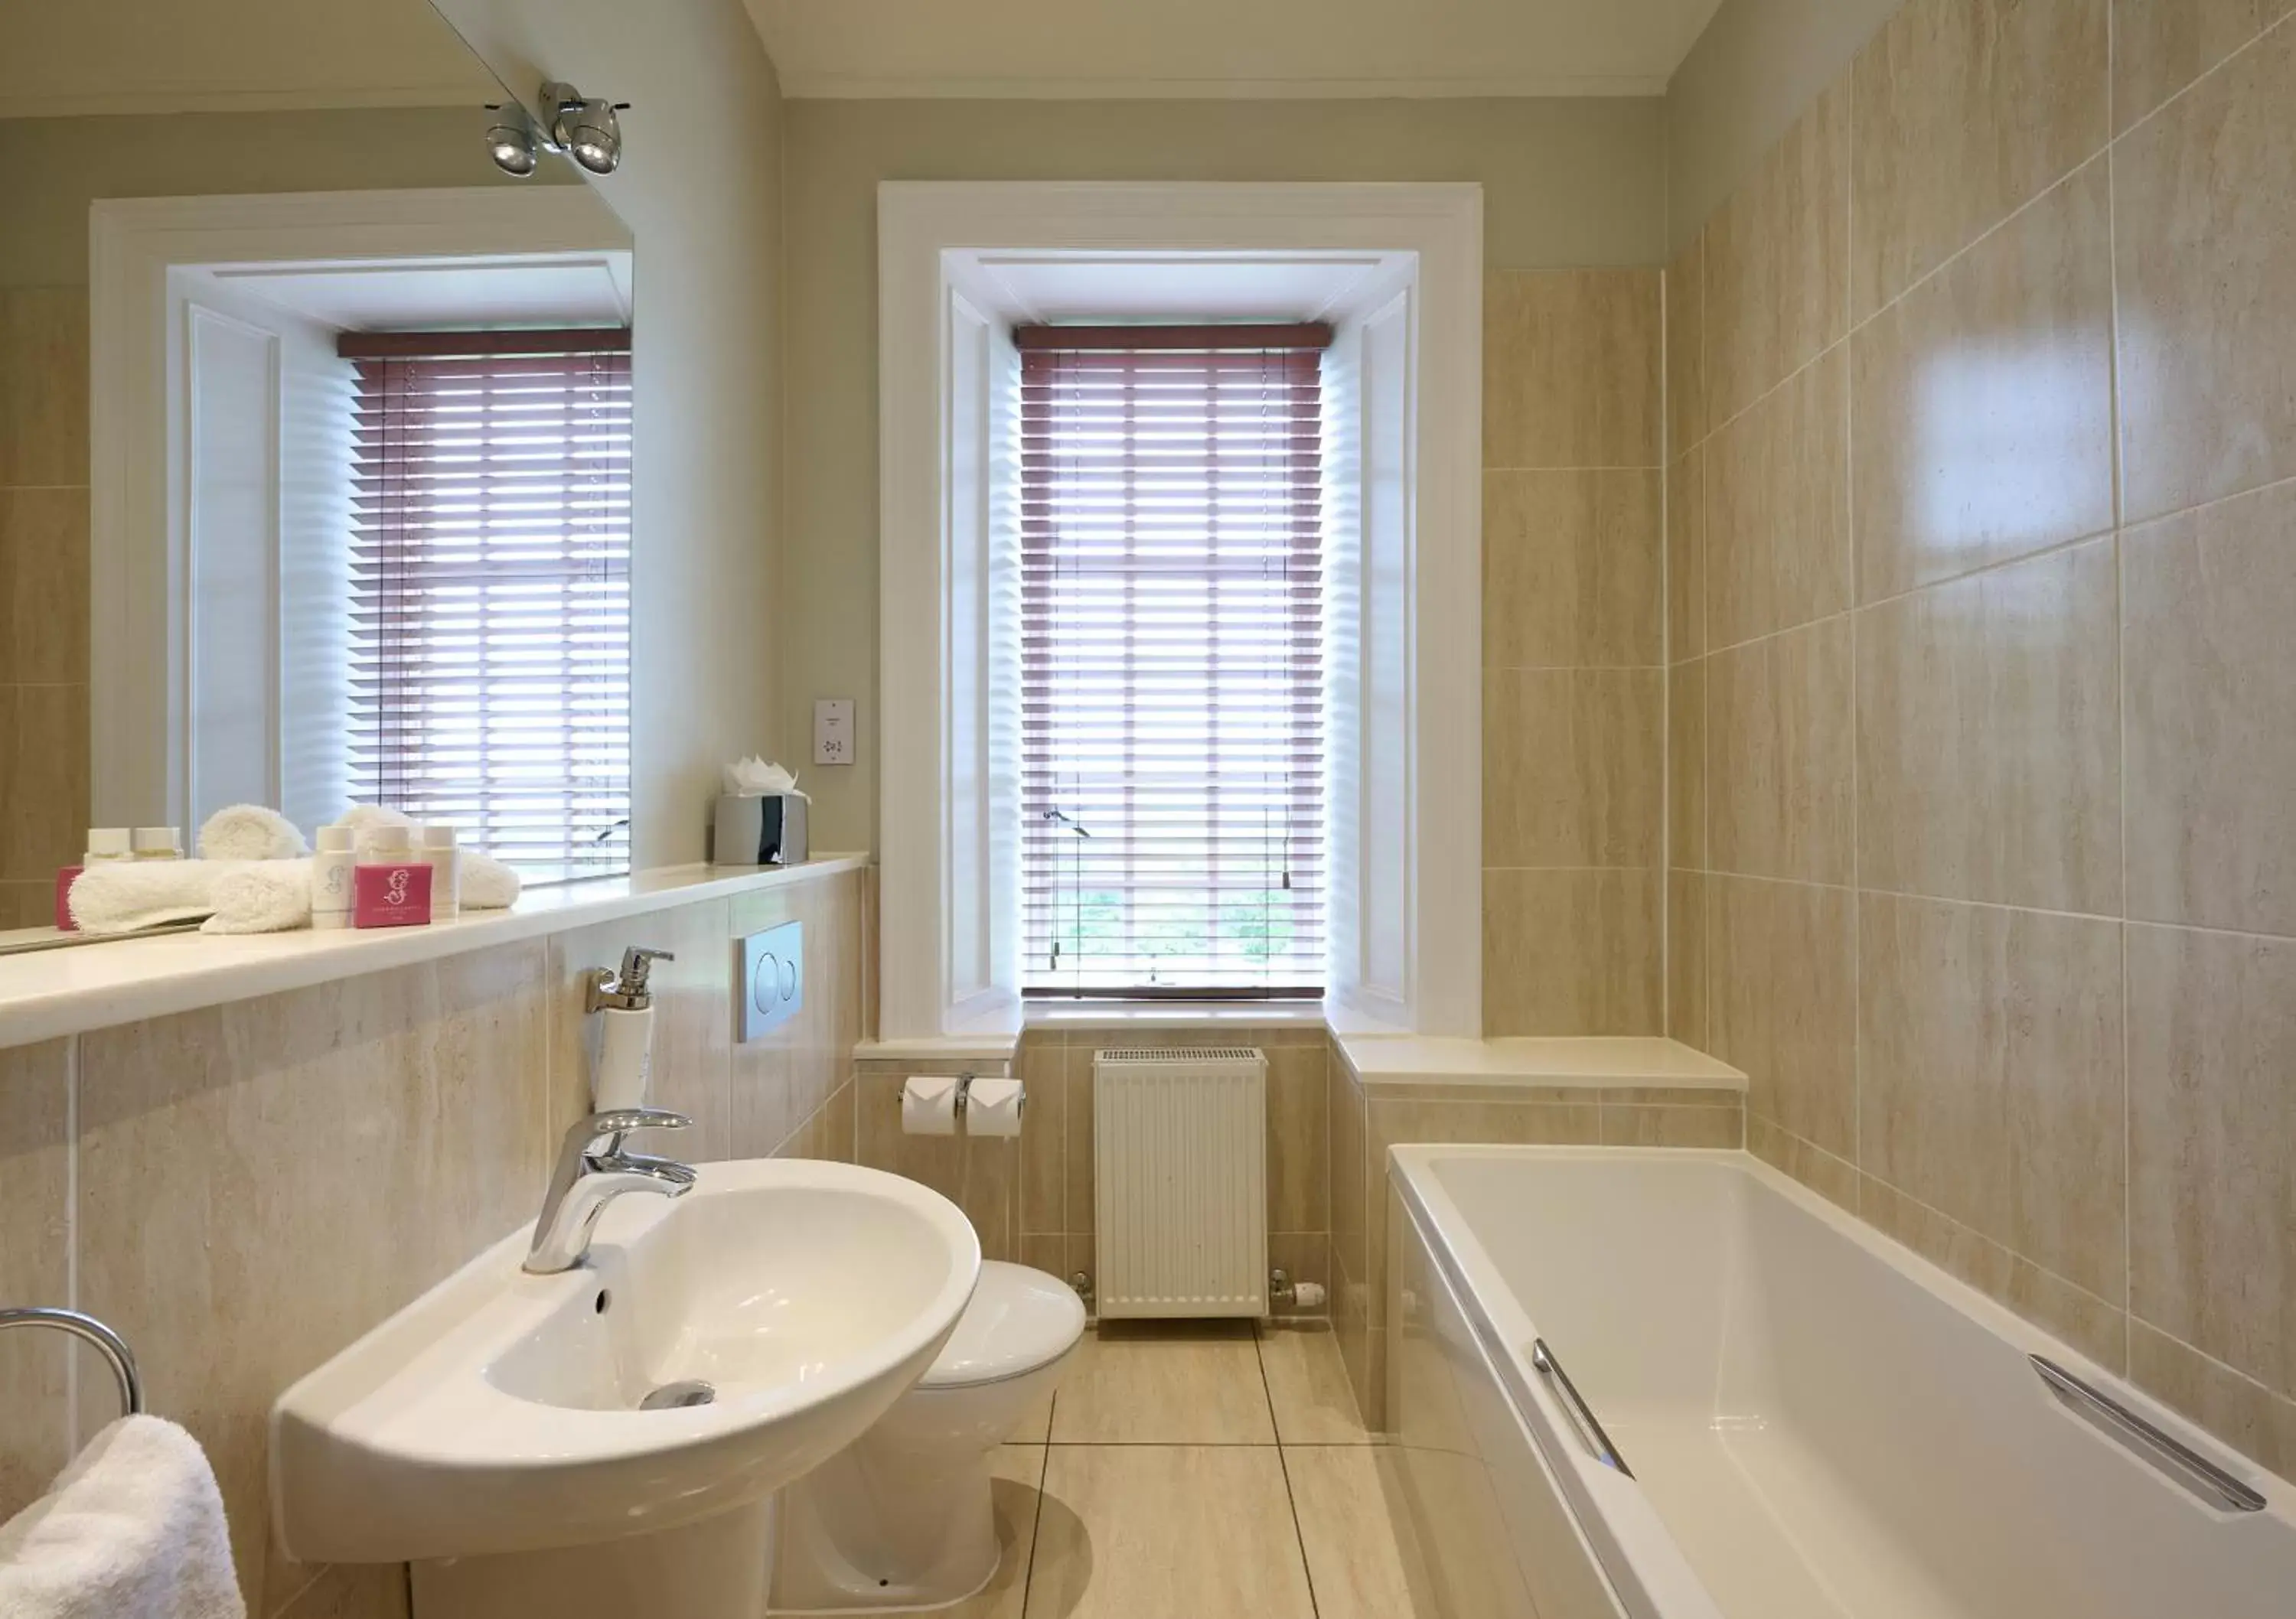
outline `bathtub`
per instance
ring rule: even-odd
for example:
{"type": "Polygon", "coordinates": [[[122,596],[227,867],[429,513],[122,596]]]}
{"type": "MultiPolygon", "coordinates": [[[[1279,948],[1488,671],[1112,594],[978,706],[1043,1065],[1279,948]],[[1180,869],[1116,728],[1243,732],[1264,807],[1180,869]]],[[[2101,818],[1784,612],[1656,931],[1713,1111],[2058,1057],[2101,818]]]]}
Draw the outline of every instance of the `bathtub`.
{"type": "Polygon", "coordinates": [[[2296,1488],[2240,1459],[2058,1342],[1746,1155],[1724,1151],[1398,1146],[1390,1158],[1388,1382],[1395,1481],[1444,1619],[2234,1619],[2296,1616],[2296,1488]],[[2052,1386],[2034,1355],[2133,1412],[2193,1460],[2134,1435],[2066,1382],[2052,1386]]]}

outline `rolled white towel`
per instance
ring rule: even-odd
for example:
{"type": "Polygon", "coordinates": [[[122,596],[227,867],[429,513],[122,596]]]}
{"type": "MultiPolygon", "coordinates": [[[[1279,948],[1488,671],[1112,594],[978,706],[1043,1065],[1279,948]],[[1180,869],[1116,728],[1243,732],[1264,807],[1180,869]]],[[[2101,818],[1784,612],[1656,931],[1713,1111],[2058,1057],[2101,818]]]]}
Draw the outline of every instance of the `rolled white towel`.
{"type": "Polygon", "coordinates": [[[160,925],[207,918],[217,909],[214,887],[227,867],[222,862],[176,859],[144,861],[113,861],[88,866],[73,882],[68,900],[74,921],[82,932],[102,935],[129,933],[160,925]]]}
{"type": "Polygon", "coordinates": [[[473,849],[463,852],[459,859],[459,902],[463,909],[505,909],[514,904],[521,891],[522,880],[516,871],[496,859],[473,849]]]}
{"type": "Polygon", "coordinates": [[[250,934],[286,931],[309,927],[312,909],[312,863],[308,858],[234,863],[217,875],[211,888],[216,910],[202,924],[201,931],[217,934],[250,934]]]}
{"type": "Polygon", "coordinates": [[[311,852],[300,831],[279,812],[258,805],[243,804],[226,806],[209,816],[198,832],[197,853],[202,859],[220,861],[258,861],[288,859],[307,855],[311,852]]]}
{"type": "Polygon", "coordinates": [[[0,1612],[14,1619],[244,1619],[246,1608],[235,1578],[223,1504],[214,1475],[197,1442],[180,1427],[159,1418],[139,1415],[115,1421],[97,1435],[38,1500],[0,1528],[0,1612]]]}

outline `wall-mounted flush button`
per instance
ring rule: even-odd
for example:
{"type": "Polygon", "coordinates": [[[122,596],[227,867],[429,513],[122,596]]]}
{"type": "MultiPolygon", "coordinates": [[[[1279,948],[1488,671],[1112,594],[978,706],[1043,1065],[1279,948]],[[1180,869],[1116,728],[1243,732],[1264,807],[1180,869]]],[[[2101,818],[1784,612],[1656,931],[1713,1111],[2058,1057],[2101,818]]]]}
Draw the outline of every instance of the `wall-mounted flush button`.
{"type": "Polygon", "coordinates": [[[741,979],[748,990],[742,1000],[738,1038],[745,1042],[758,1038],[791,1018],[802,1005],[802,923],[792,921],[746,936],[738,942],[741,979]]]}

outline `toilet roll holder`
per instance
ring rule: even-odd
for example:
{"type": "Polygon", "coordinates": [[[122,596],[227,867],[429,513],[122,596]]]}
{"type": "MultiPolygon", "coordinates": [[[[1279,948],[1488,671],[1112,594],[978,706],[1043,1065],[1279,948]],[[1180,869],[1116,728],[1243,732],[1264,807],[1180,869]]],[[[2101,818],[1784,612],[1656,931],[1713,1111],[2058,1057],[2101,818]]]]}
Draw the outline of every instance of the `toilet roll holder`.
{"type": "MultiPolygon", "coordinates": [[[[955,1118],[961,1124],[965,1119],[969,1105],[971,1090],[977,1075],[972,1070],[958,1074],[954,1105],[955,1118]]],[[[1016,1100],[1015,1113],[1024,1113],[1027,1101],[1025,1091],[1016,1100]]],[[[899,1106],[902,1092],[897,1092],[894,1098],[896,1108],[899,1106]]]]}

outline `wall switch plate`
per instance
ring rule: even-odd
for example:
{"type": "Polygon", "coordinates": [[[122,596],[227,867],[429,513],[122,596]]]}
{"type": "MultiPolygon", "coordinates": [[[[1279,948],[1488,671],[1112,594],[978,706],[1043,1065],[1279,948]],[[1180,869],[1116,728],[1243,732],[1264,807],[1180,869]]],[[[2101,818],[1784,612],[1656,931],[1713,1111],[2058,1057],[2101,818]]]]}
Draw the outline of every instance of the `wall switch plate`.
{"type": "Polygon", "coordinates": [[[801,921],[791,921],[739,939],[739,984],[742,986],[738,1037],[742,1043],[755,1039],[791,1019],[802,1006],[804,948],[801,921]]]}
{"type": "Polygon", "coordinates": [[[816,700],[814,731],[814,764],[820,765],[849,765],[855,762],[854,725],[854,699],[828,699],[816,700]]]}

